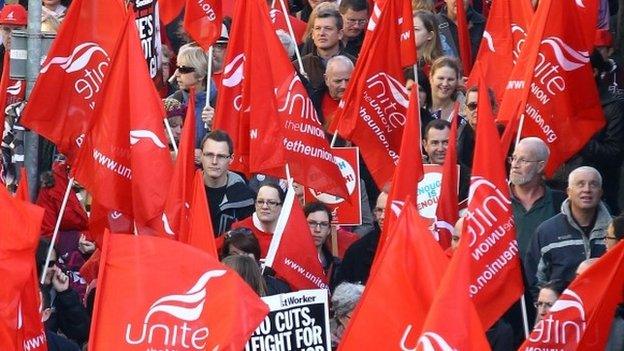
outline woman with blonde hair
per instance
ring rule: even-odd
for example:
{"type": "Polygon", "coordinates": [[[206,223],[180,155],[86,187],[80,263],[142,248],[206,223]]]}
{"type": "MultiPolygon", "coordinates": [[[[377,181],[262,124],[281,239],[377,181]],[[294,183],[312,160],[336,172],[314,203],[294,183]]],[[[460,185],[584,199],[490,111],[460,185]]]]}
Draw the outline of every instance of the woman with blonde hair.
{"type": "Polygon", "coordinates": [[[442,56],[441,47],[436,19],[434,14],[428,11],[416,11],[413,16],[414,32],[418,57],[418,67],[421,68],[428,76],[431,65],[435,59],[442,56]]]}
{"type": "Polygon", "coordinates": [[[455,102],[459,99],[463,102],[463,96],[459,90],[460,85],[461,69],[459,62],[454,58],[446,56],[442,56],[434,61],[431,66],[429,76],[431,88],[432,100],[430,111],[433,117],[448,120],[453,110],[455,102]]]}

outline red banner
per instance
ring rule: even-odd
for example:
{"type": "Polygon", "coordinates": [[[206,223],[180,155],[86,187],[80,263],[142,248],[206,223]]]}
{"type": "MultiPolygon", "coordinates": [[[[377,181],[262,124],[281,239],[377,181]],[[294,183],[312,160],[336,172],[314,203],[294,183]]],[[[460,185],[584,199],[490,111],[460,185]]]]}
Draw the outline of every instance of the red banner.
{"type": "Polygon", "coordinates": [[[510,75],[506,91],[499,112],[499,119],[510,121],[517,110],[518,100],[524,115],[522,137],[534,136],[538,137],[548,144],[551,154],[545,171],[550,177],[558,167],[581,149],[592,136],[603,127],[605,122],[590,63],[590,52],[594,47],[586,42],[585,34],[578,28],[594,28],[596,15],[581,15],[582,11],[579,7],[596,6],[596,1],[572,1],[545,0],[541,1],[515,67],[510,75]],[[553,16],[564,12],[567,16],[553,16]]]}

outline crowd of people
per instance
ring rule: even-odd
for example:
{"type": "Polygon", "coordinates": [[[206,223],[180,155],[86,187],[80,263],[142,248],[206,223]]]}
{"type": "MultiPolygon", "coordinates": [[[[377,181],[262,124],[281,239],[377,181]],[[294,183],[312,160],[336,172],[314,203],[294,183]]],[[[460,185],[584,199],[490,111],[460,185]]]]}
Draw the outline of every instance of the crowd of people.
{"type": "MultiPolygon", "coordinates": [[[[614,46],[622,36],[617,0],[602,0],[599,23],[612,39],[597,46],[590,58],[606,124],[579,153],[566,162],[551,179],[544,176],[551,152],[547,144],[537,137],[522,138],[509,153],[507,169],[516,234],[523,269],[530,326],[543,318],[569,283],[580,273],[624,238],[624,194],[622,162],[624,158],[624,94],[617,84],[622,84],[623,47],[614,46]]],[[[178,143],[184,124],[195,123],[195,164],[202,171],[214,234],[222,262],[240,274],[260,297],[293,291],[289,284],[263,265],[286,197],[287,181],[258,173],[249,179],[232,169],[234,142],[231,135],[212,128],[229,39],[230,18],[225,18],[211,58],[203,49],[176,30],[162,30],[163,39],[163,81],[168,83],[162,93],[173,145],[178,143]],[[195,92],[194,120],[189,121],[186,112],[191,90],[195,92]],[[213,76],[207,76],[209,63],[213,76]]],[[[496,113],[497,101],[489,86],[467,86],[459,51],[456,0],[412,0],[414,32],[418,57],[418,70],[405,69],[405,89],[419,89],[421,136],[409,136],[422,142],[423,164],[444,165],[449,144],[456,143],[459,172],[458,203],[468,198],[476,132],[478,107],[487,102],[496,113]],[[459,107],[457,140],[450,140],[451,123],[457,103],[459,107]],[[490,102],[479,101],[479,89],[486,89],[490,102]]],[[[87,344],[96,283],[89,258],[97,252],[97,245],[88,236],[89,195],[76,185],[76,196],[71,196],[51,260],[45,267],[49,239],[69,174],[63,163],[55,162],[52,170],[43,173],[38,203],[47,209],[36,259],[39,275],[44,274],[42,318],[46,326],[49,350],[77,350],[87,344]]],[[[330,127],[356,67],[374,4],[366,0],[290,0],[286,2],[293,20],[308,23],[303,38],[293,38],[282,30],[276,31],[296,71],[299,67],[294,50],[299,50],[305,75],[300,74],[324,129],[330,127]]],[[[359,226],[337,226],[332,208],[319,201],[305,202],[302,187],[295,185],[322,268],[330,285],[332,344],[337,346],[367,282],[383,226],[390,184],[378,187],[364,163],[360,161],[362,222],[359,226]]],[[[24,160],[19,123],[12,101],[7,101],[5,128],[2,136],[3,180],[12,189],[17,185],[15,163],[24,160]]],[[[493,350],[515,350],[525,338],[519,302],[486,332],[493,350]]],[[[476,56],[485,28],[490,0],[463,0],[459,5],[465,7],[473,60],[476,56]]],[[[7,56],[10,49],[10,32],[26,26],[26,10],[20,5],[9,4],[0,13],[2,36],[0,54],[7,56]]],[[[70,1],[44,0],[42,23],[46,30],[57,31],[70,1]]],[[[614,313],[607,350],[624,350],[624,303],[614,313]]],[[[461,222],[456,227],[448,253],[452,255],[462,235],[461,222]]],[[[181,18],[169,26],[180,26],[181,18]]],[[[337,145],[351,144],[339,139],[337,145]]],[[[535,9],[540,0],[531,0],[535,9]]]]}

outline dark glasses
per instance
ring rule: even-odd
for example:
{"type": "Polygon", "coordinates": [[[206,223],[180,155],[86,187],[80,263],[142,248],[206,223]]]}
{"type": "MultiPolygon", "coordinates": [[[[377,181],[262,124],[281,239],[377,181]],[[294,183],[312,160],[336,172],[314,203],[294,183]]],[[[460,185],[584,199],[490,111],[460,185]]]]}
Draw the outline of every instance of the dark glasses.
{"type": "Polygon", "coordinates": [[[195,68],[194,67],[184,66],[177,66],[177,70],[182,74],[185,74],[195,72],[195,68]]]}
{"type": "Polygon", "coordinates": [[[478,106],[476,102],[472,102],[467,104],[466,103],[466,107],[471,111],[472,111],[476,110],[477,106],[478,106]]]}

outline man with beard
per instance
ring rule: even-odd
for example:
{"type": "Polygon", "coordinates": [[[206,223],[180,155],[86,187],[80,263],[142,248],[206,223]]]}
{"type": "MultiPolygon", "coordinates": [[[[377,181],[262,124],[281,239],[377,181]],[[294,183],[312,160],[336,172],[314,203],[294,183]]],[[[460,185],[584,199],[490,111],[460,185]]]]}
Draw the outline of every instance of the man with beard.
{"type": "Polygon", "coordinates": [[[560,212],[561,205],[566,196],[563,192],[552,189],[545,185],[543,176],[549,157],[549,148],[542,140],[536,137],[526,137],[519,142],[513,154],[508,160],[510,164],[510,172],[509,176],[510,182],[511,198],[516,229],[517,240],[521,257],[525,255],[532,235],[540,224],[560,212]]]}

